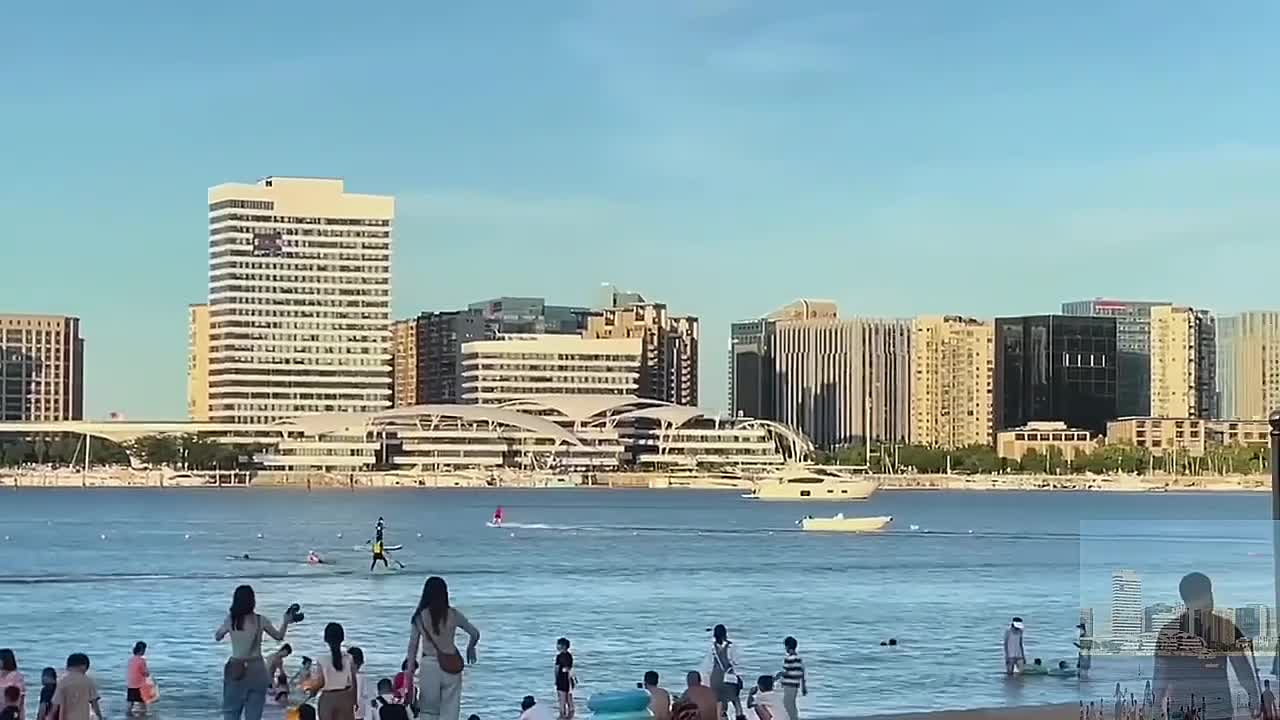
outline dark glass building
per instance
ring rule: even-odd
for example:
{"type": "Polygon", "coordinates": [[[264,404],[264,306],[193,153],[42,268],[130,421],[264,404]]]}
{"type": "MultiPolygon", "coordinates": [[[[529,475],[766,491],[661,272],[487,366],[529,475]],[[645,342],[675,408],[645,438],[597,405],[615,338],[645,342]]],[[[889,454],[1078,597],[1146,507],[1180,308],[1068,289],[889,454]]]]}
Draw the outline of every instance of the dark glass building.
{"type": "Polygon", "coordinates": [[[1152,308],[1172,305],[1166,301],[1131,301],[1096,298],[1098,299],[1062,303],[1062,314],[1077,316],[1100,316],[1115,317],[1117,324],[1117,367],[1118,371],[1117,404],[1118,417],[1151,415],[1150,383],[1151,379],[1150,334],[1152,308]]]}
{"type": "Polygon", "coordinates": [[[1105,433],[1107,421],[1117,418],[1118,365],[1117,360],[1117,320],[1113,317],[1041,315],[995,319],[994,409],[996,429],[1020,427],[1032,421],[1062,421],[1072,428],[1086,429],[1099,434],[1105,433]]]}

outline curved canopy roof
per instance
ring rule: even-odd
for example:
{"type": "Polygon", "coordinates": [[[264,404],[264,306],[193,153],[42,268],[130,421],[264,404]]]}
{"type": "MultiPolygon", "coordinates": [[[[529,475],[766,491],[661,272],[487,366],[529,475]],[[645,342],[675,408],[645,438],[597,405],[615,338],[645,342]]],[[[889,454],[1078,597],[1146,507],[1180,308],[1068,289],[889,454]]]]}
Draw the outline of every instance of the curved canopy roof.
{"type": "Polygon", "coordinates": [[[672,405],[641,408],[616,415],[617,420],[628,419],[649,419],[679,427],[695,419],[707,416],[703,411],[695,407],[672,405]]]}
{"type": "Polygon", "coordinates": [[[403,407],[372,414],[371,423],[377,425],[391,424],[398,420],[407,420],[425,417],[449,417],[476,422],[491,422],[516,427],[552,437],[557,440],[574,445],[582,445],[581,441],[571,433],[553,422],[540,417],[496,406],[440,404],[403,407]]]}
{"type": "Polygon", "coordinates": [[[652,407],[674,407],[662,401],[648,399],[630,395],[584,395],[537,395],[505,402],[499,407],[515,409],[524,408],[551,410],[559,413],[568,419],[578,421],[590,419],[607,412],[629,408],[652,407]]]}

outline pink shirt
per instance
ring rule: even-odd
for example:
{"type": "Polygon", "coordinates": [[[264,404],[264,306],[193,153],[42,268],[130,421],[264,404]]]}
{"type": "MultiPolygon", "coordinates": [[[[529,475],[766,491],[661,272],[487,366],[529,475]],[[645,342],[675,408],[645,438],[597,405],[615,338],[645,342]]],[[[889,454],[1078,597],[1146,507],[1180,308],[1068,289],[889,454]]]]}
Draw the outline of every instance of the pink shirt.
{"type": "Polygon", "coordinates": [[[145,685],[147,676],[147,667],[145,659],[141,656],[135,655],[130,657],[127,665],[126,674],[127,689],[140,689],[145,685]]]}

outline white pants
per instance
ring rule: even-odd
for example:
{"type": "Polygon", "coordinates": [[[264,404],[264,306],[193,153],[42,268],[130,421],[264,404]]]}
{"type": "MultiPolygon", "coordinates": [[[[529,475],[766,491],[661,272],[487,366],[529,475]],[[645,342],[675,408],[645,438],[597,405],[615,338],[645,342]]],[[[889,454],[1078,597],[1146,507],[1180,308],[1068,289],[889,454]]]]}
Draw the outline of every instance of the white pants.
{"type": "Polygon", "coordinates": [[[427,655],[420,660],[418,685],[421,716],[430,720],[459,720],[462,690],[462,674],[448,674],[441,669],[435,655],[427,655]]]}

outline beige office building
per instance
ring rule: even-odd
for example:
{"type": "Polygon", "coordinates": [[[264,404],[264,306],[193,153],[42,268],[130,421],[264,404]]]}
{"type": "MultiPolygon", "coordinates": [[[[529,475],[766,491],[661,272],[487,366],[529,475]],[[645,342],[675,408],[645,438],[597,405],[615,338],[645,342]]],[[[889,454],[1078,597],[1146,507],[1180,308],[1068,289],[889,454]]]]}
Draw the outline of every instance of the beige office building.
{"type": "Polygon", "coordinates": [[[921,316],[912,321],[911,441],[916,444],[952,449],[972,445],[990,445],[992,441],[993,411],[994,327],[991,322],[956,316],[921,316]]]}
{"type": "Polygon", "coordinates": [[[772,405],[770,418],[804,433],[820,448],[874,442],[906,442],[910,435],[910,395],[911,325],[909,320],[858,318],[838,319],[834,303],[823,301],[798,301],[770,315],[772,405]]]}
{"type": "Polygon", "coordinates": [[[393,407],[412,406],[421,403],[418,394],[418,333],[420,325],[419,317],[393,321],[391,328],[392,338],[393,386],[393,407]]]}
{"type": "Polygon", "coordinates": [[[1217,379],[1219,402],[1218,412],[1221,417],[1259,420],[1267,418],[1270,412],[1280,407],[1280,311],[1253,311],[1217,318],[1217,379]]]}
{"type": "Polygon", "coordinates": [[[1151,308],[1151,416],[1173,418],[1193,417],[1210,418],[1216,415],[1216,337],[1214,320],[1207,312],[1184,306],[1159,306],[1151,308]]]}
{"type": "Polygon", "coordinates": [[[80,320],[76,317],[29,314],[0,314],[0,421],[58,421],[83,419],[83,340],[80,335],[80,320]]]}
{"type": "Polygon", "coordinates": [[[595,339],[640,339],[642,350],[638,396],[696,407],[698,400],[698,372],[699,322],[695,316],[677,316],[670,313],[665,304],[642,301],[620,307],[611,307],[596,311],[587,317],[583,337],[595,339]]]}
{"type": "Polygon", "coordinates": [[[1148,449],[1153,455],[1159,456],[1174,450],[1194,456],[1204,456],[1207,447],[1213,445],[1263,446],[1269,444],[1269,423],[1263,420],[1141,417],[1125,417],[1109,422],[1107,428],[1107,442],[1124,444],[1148,449]]]}
{"type": "Polygon", "coordinates": [[[1059,421],[1032,421],[1021,427],[1005,429],[996,433],[996,448],[998,457],[1006,459],[1021,460],[1028,451],[1034,450],[1042,456],[1047,456],[1051,449],[1056,448],[1068,462],[1079,455],[1088,454],[1097,444],[1088,430],[1068,427],[1066,423],[1059,421]]]}
{"type": "Polygon", "coordinates": [[[569,335],[510,335],[500,339],[468,342],[462,345],[462,399],[463,403],[496,404],[543,395],[633,396],[638,392],[643,345],[640,339],[592,339],[569,335]]]}
{"type": "Polygon", "coordinates": [[[188,370],[187,393],[188,418],[197,421],[209,421],[209,308],[207,304],[194,304],[189,306],[188,319],[188,370]]]}
{"type": "Polygon", "coordinates": [[[267,423],[316,412],[373,412],[392,405],[390,270],[394,197],[346,193],[342,179],[269,177],[253,184],[229,183],[209,189],[209,418],[217,422],[267,423]]]}

